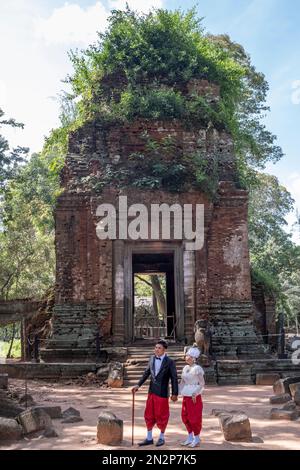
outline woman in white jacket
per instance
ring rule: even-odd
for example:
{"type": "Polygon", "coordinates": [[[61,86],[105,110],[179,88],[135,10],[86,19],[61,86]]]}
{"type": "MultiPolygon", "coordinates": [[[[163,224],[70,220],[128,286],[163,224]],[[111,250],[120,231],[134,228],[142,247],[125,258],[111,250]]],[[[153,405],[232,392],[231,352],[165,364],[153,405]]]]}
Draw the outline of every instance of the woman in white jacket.
{"type": "Polygon", "coordinates": [[[196,361],[200,354],[199,349],[192,346],[186,353],[185,360],[187,364],[183,369],[181,377],[181,381],[179,387],[179,393],[183,396],[181,420],[185,425],[188,432],[188,438],[181,444],[190,447],[195,447],[200,445],[200,434],[202,427],[202,416],[203,404],[201,395],[204,389],[205,382],[204,381],[204,372],[201,366],[197,365],[196,361]]]}

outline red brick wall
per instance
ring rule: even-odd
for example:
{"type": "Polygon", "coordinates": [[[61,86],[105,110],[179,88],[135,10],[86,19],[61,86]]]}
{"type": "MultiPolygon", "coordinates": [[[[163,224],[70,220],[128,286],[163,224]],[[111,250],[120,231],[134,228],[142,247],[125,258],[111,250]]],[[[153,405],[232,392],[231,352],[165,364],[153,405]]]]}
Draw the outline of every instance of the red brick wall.
{"type": "Polygon", "coordinates": [[[217,301],[220,300],[251,300],[251,284],[249,262],[248,240],[247,209],[248,196],[246,191],[240,190],[236,190],[233,185],[229,184],[223,183],[220,193],[220,198],[214,209],[208,236],[208,299],[217,301]]]}

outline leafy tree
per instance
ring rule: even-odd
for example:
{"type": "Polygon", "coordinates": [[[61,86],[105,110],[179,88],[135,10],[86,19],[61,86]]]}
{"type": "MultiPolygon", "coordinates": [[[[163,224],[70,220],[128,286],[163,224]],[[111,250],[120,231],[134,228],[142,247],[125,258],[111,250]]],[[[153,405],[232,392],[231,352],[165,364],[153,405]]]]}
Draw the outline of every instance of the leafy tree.
{"type": "Polygon", "coordinates": [[[257,71],[251,61],[251,57],[245,50],[242,45],[232,41],[228,35],[224,34],[215,36],[211,35],[208,36],[212,42],[220,47],[237,63],[243,68],[244,72],[241,82],[241,91],[238,102],[235,104],[234,117],[230,122],[230,129],[234,137],[236,154],[239,159],[240,170],[249,184],[249,177],[254,176],[253,173],[249,172],[245,163],[251,168],[264,168],[265,163],[268,161],[276,162],[281,159],[283,155],[282,150],[276,143],[277,137],[267,130],[262,120],[270,109],[266,104],[267,94],[269,86],[263,73],[257,71]]]}
{"type": "Polygon", "coordinates": [[[256,185],[250,190],[249,213],[249,241],[253,280],[265,286],[265,292],[274,294],[277,301],[277,310],[284,310],[289,318],[295,318],[295,299],[292,294],[297,287],[297,281],[300,270],[300,247],[294,244],[289,233],[283,228],[287,226],[286,217],[293,207],[293,200],[289,192],[281,185],[275,176],[260,173],[256,173],[256,185]]]}
{"type": "MultiPolygon", "coordinates": [[[[4,136],[0,134],[0,192],[2,192],[7,181],[14,177],[21,163],[25,162],[25,158],[28,153],[28,148],[18,146],[18,147],[11,150],[9,144],[7,140],[4,136]]],[[[21,123],[17,123],[13,118],[8,119],[4,119],[4,112],[0,107],[0,131],[3,126],[9,126],[15,128],[22,128],[25,126],[21,123]]]]}
{"type": "Polygon", "coordinates": [[[283,292],[286,297],[290,315],[289,315],[291,323],[295,324],[296,333],[299,334],[300,310],[300,269],[294,273],[290,277],[283,282],[283,292]]]}
{"type": "Polygon", "coordinates": [[[289,192],[281,185],[276,177],[271,175],[260,173],[256,173],[257,184],[250,191],[249,214],[249,242],[252,262],[254,266],[267,271],[275,276],[281,275],[288,275],[298,266],[299,260],[298,249],[293,243],[290,235],[283,229],[287,224],[285,218],[293,207],[293,200],[289,192]]]}
{"type": "Polygon", "coordinates": [[[57,194],[60,192],[59,183],[55,175],[50,170],[53,157],[42,154],[33,154],[29,161],[20,168],[16,176],[7,183],[4,196],[0,204],[3,228],[0,234],[0,297],[5,299],[32,296],[41,297],[44,291],[53,284],[55,260],[54,247],[54,229],[53,210],[57,194]]]}

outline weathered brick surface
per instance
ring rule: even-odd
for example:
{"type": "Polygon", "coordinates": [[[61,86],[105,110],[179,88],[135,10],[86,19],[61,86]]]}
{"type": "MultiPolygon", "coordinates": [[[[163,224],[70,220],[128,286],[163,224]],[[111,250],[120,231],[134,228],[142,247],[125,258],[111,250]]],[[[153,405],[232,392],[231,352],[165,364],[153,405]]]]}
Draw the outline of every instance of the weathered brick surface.
{"type": "MultiPolygon", "coordinates": [[[[113,319],[115,306],[114,275],[116,271],[114,264],[114,241],[100,241],[96,234],[96,209],[100,203],[111,203],[115,205],[119,195],[128,196],[128,206],[134,203],[144,203],[149,210],[152,203],[182,204],[205,204],[205,247],[188,257],[189,281],[184,286],[185,335],[190,339],[194,321],[199,318],[209,318],[213,323],[218,334],[213,346],[218,353],[227,355],[247,354],[247,345],[254,350],[261,340],[256,337],[253,327],[253,313],[251,305],[251,287],[248,246],[248,228],[247,224],[248,192],[236,188],[236,171],[232,137],[225,132],[211,128],[186,128],[178,119],[166,122],[160,121],[138,120],[128,125],[104,125],[98,122],[88,123],[70,135],[68,156],[62,174],[63,194],[59,197],[56,210],[56,254],[57,258],[55,314],[53,320],[53,335],[48,346],[54,348],[95,348],[95,335],[99,331],[104,342],[112,342],[117,328],[119,340],[122,335],[123,323],[115,325],[113,319]],[[108,185],[100,192],[92,189],[86,182],[91,177],[100,180],[107,166],[126,169],[128,158],[133,152],[144,152],[145,142],[141,135],[146,131],[155,141],[161,141],[169,135],[173,138],[176,154],[187,156],[197,151],[206,156],[207,160],[218,157],[220,181],[218,195],[213,203],[203,192],[190,189],[185,192],[175,193],[159,190],[141,190],[134,188],[119,189],[108,185]],[[233,343],[222,339],[224,335],[228,337],[228,328],[231,335],[242,336],[233,343]]],[[[219,88],[203,80],[190,82],[183,92],[190,93],[195,92],[207,97],[208,101],[219,101],[219,88]]]]}

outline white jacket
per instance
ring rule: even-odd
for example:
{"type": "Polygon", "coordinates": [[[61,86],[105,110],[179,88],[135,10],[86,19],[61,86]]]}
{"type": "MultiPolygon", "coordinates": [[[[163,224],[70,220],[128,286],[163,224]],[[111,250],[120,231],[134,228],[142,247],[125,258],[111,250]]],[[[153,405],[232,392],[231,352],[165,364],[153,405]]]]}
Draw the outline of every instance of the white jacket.
{"type": "Polygon", "coordinates": [[[204,378],[204,371],[201,366],[194,364],[192,366],[186,365],[183,369],[179,386],[179,395],[191,397],[193,395],[198,395],[203,392],[205,383],[204,378]]]}

